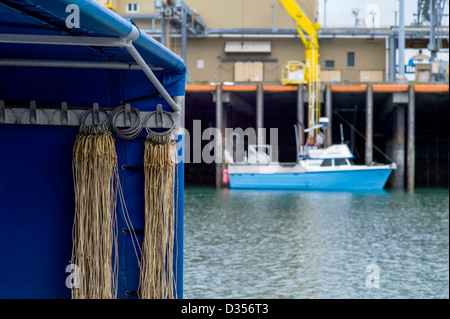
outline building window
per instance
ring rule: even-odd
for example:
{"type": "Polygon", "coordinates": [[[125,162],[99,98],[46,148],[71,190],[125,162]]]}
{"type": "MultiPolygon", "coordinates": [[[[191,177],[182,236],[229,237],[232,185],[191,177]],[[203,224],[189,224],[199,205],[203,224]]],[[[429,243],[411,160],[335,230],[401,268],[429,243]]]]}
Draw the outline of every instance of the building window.
{"type": "Polygon", "coordinates": [[[355,65],[355,53],[353,52],[348,52],[347,55],[347,66],[350,67],[354,67],[355,65]]]}
{"type": "Polygon", "coordinates": [[[325,68],[334,68],[335,66],[335,61],[333,60],[326,60],[325,63],[325,68]]]}
{"type": "Polygon", "coordinates": [[[135,13],[139,11],[139,5],[136,3],[128,3],[127,6],[127,10],[125,10],[129,13],[135,13]]]}

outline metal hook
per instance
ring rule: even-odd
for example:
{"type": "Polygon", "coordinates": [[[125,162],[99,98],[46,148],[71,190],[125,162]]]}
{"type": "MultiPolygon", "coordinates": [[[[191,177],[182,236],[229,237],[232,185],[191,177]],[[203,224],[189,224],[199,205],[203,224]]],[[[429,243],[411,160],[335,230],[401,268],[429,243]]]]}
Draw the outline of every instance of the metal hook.
{"type": "Polygon", "coordinates": [[[0,123],[2,123],[6,122],[6,112],[5,105],[3,100],[0,100],[0,123]]]}
{"type": "Polygon", "coordinates": [[[68,109],[67,102],[62,102],[61,105],[61,122],[63,125],[67,125],[69,121],[68,118],[68,109]]]}
{"type": "Polygon", "coordinates": [[[93,103],[92,115],[93,125],[99,125],[100,123],[99,104],[97,103],[93,103]]]}
{"type": "Polygon", "coordinates": [[[167,135],[172,132],[175,127],[175,121],[173,117],[173,113],[167,112],[162,110],[162,105],[158,103],[156,110],[147,114],[144,121],[146,131],[150,134],[151,133],[155,134],[160,136],[167,135]],[[150,120],[153,115],[155,116],[154,124],[153,127],[159,128],[163,128],[166,126],[165,123],[165,116],[168,116],[172,123],[171,127],[167,130],[163,132],[156,132],[151,129],[153,123],[149,123],[150,120]]]}
{"type": "Polygon", "coordinates": [[[162,109],[162,105],[160,104],[158,104],[156,108],[156,127],[159,128],[163,128],[165,123],[164,118],[163,110],[162,109]]]}
{"type": "Polygon", "coordinates": [[[132,139],[138,136],[142,129],[143,122],[138,109],[130,106],[130,104],[125,104],[124,106],[120,106],[114,109],[109,115],[109,121],[113,131],[120,137],[126,139],[132,139]],[[117,121],[118,117],[122,112],[124,116],[124,124],[125,128],[119,128],[117,121]],[[132,118],[132,113],[136,114],[135,115],[135,119],[134,123],[131,122],[132,118]]]}
{"type": "Polygon", "coordinates": [[[100,121],[100,113],[102,112],[99,108],[98,103],[94,103],[92,109],[88,109],[84,112],[82,114],[80,118],[80,123],[81,125],[86,124],[86,120],[88,116],[88,115],[92,113],[92,124],[88,126],[97,126],[101,125],[105,127],[105,129],[109,130],[109,126],[110,127],[108,114],[104,111],[103,111],[105,115],[105,119],[101,124],[100,121]]]}
{"type": "Polygon", "coordinates": [[[128,103],[125,104],[124,116],[124,120],[125,126],[131,126],[131,105],[128,103]]]}
{"type": "Polygon", "coordinates": [[[30,118],[30,123],[32,124],[36,124],[37,122],[37,112],[36,103],[33,99],[31,102],[30,100],[30,108],[29,112],[30,118]]]}

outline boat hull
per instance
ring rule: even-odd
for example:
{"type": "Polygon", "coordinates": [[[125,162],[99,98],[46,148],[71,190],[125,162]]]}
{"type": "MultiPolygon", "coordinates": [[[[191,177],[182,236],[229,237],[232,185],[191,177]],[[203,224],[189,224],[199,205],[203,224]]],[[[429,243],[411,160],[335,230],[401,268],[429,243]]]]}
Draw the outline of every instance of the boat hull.
{"type": "Polygon", "coordinates": [[[361,190],[365,191],[372,190],[379,190],[383,189],[392,171],[390,167],[383,168],[373,167],[368,167],[364,169],[327,171],[319,171],[292,173],[254,174],[249,174],[245,173],[239,174],[229,174],[229,178],[230,188],[251,189],[289,189],[312,190],[361,190]]]}

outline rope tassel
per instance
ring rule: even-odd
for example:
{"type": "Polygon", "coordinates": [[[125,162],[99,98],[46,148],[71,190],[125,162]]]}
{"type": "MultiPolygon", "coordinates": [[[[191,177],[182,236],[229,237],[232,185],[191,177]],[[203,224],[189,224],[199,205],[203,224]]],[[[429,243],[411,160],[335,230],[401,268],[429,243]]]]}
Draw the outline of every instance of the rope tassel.
{"type": "Polygon", "coordinates": [[[76,138],[73,151],[73,166],[75,197],[75,214],[72,235],[73,245],[71,262],[78,267],[78,285],[72,288],[72,299],[111,299],[117,297],[118,264],[117,259],[117,219],[116,214],[117,190],[115,186],[117,167],[117,155],[115,149],[113,135],[108,131],[97,128],[82,126],[76,138]]]}
{"type": "Polygon", "coordinates": [[[175,215],[174,194],[176,158],[176,149],[175,142],[171,140],[169,135],[163,136],[149,133],[145,143],[144,163],[145,181],[145,227],[142,251],[139,294],[142,299],[172,299],[176,297],[174,289],[173,256],[175,215]]]}

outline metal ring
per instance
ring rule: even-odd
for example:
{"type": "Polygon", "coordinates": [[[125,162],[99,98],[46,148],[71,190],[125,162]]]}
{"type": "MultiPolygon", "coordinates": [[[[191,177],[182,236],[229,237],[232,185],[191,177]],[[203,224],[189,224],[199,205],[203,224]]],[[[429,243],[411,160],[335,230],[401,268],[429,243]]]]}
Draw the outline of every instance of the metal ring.
{"type": "Polygon", "coordinates": [[[129,109],[136,115],[136,119],[134,123],[130,127],[123,129],[118,128],[115,124],[119,114],[124,113],[124,119],[125,117],[125,106],[122,105],[114,109],[110,114],[110,121],[112,128],[116,135],[124,139],[130,140],[137,137],[141,132],[143,124],[142,123],[142,119],[140,116],[139,110],[133,107],[129,109]]]}
{"type": "Polygon", "coordinates": [[[172,122],[172,126],[167,130],[163,132],[156,132],[151,129],[148,125],[148,122],[152,115],[156,115],[156,111],[154,111],[149,113],[148,113],[144,120],[145,128],[148,134],[154,134],[158,136],[162,136],[170,134],[174,129],[175,127],[175,121],[173,118],[171,113],[163,111],[163,115],[164,113],[168,114],[172,122]]]}
{"type": "MultiPolygon", "coordinates": [[[[93,111],[92,109],[88,109],[80,115],[80,122],[81,126],[95,126],[94,122],[93,120],[91,125],[86,124],[86,120],[89,114],[92,114],[93,117],[93,111]]],[[[103,122],[96,125],[97,126],[102,126],[106,129],[108,130],[110,127],[109,118],[107,113],[106,112],[106,111],[99,110],[99,114],[103,113],[106,114],[106,118],[103,122]]]]}

